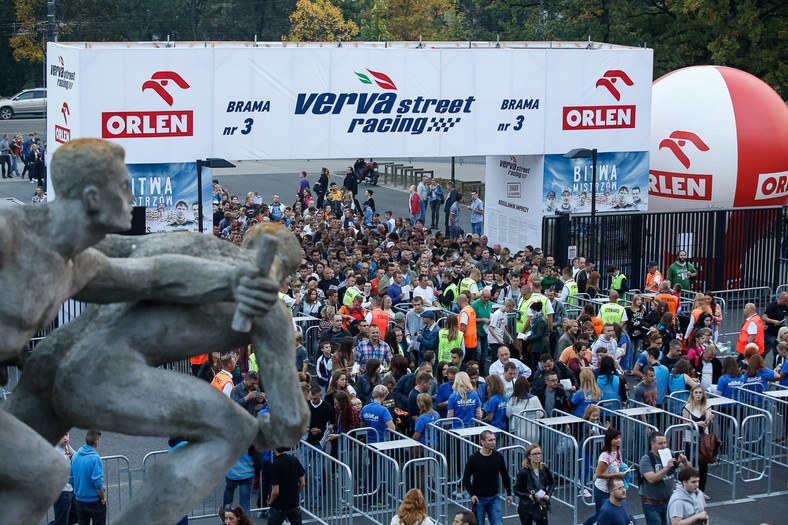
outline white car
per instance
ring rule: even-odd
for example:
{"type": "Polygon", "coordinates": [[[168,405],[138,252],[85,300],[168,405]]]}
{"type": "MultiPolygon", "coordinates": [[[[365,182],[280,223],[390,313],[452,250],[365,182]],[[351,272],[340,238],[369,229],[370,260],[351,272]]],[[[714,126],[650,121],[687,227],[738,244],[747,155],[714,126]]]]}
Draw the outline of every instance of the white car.
{"type": "Polygon", "coordinates": [[[29,114],[46,114],[46,89],[42,88],[31,89],[25,90],[10,98],[0,100],[0,119],[7,120],[16,115],[29,114]]]}

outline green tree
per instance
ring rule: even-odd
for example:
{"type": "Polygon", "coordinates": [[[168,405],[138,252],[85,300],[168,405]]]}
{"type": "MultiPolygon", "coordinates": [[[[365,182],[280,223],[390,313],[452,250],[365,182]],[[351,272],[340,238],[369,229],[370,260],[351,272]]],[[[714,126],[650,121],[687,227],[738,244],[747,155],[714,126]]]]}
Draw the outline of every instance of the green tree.
{"type": "Polygon", "coordinates": [[[298,0],[295,11],[290,17],[292,28],[286,39],[292,41],[324,41],[349,40],[360,32],[355,22],[345,20],[339,8],[335,6],[328,0],[298,0]]]}

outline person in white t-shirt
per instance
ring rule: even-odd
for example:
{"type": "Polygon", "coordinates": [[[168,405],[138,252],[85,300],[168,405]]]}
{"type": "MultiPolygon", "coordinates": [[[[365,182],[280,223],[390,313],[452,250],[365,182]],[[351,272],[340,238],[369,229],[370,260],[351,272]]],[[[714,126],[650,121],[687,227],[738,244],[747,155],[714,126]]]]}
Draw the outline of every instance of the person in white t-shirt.
{"type": "Polygon", "coordinates": [[[435,295],[434,290],[429,284],[429,278],[425,273],[418,276],[418,286],[415,287],[412,292],[413,297],[420,297],[426,306],[434,306],[436,298],[435,295]]]}

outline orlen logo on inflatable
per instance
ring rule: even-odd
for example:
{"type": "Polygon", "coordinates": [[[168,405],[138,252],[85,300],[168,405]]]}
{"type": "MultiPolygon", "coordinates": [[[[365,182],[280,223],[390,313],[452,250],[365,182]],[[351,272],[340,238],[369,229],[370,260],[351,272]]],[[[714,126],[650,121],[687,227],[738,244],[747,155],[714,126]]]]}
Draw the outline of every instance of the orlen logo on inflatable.
{"type": "Polygon", "coordinates": [[[758,179],[758,183],[756,191],[755,200],[762,200],[788,196],[788,171],[776,173],[771,173],[759,174],[758,179]]]}
{"type": "MultiPolygon", "coordinates": [[[[102,138],[133,138],[193,136],[193,110],[170,110],[163,111],[102,112],[102,138]]],[[[160,71],[154,73],[151,78],[142,84],[142,91],[151,90],[170,106],[174,103],[173,95],[166,88],[171,80],[181,89],[185,90],[191,86],[177,73],[172,71],[160,71]]]]}
{"type": "MultiPolygon", "coordinates": [[[[635,128],[635,105],[606,105],[604,106],[569,106],[563,108],[563,130],[613,129],[635,128]]],[[[608,70],[596,81],[595,89],[605,88],[616,101],[620,101],[621,93],[616,86],[618,81],[627,86],[634,86],[633,82],[623,70],[608,70]]]]}
{"type": "MultiPolygon", "coordinates": [[[[712,192],[712,176],[708,174],[679,173],[673,172],[650,170],[649,175],[649,194],[666,197],[676,197],[693,200],[711,200],[712,192]]],[[[701,138],[694,133],[686,131],[674,131],[669,137],[660,142],[659,149],[668,149],[685,168],[690,169],[691,160],[684,148],[689,143],[699,152],[706,152],[710,149],[701,138]]],[[[695,150],[689,154],[696,155],[695,150]]]]}
{"type": "Polygon", "coordinates": [[[669,73],[654,82],[652,92],[649,210],[683,210],[764,206],[780,206],[788,204],[788,107],[780,96],[765,82],[744,71],[722,66],[695,66],[669,73]]]}

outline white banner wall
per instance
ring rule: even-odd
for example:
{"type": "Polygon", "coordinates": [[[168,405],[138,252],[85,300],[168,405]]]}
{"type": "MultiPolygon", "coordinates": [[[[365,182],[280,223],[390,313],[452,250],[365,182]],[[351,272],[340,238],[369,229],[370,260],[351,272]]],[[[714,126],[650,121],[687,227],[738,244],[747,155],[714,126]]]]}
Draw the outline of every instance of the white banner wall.
{"type": "Polygon", "coordinates": [[[542,205],[544,157],[540,155],[519,155],[515,156],[488,156],[486,164],[485,211],[484,233],[488,236],[489,245],[499,244],[514,251],[520,250],[528,244],[536,246],[541,245],[542,205]]]}
{"type": "Polygon", "coordinates": [[[532,155],[562,153],[573,147],[596,147],[601,151],[647,151],[649,146],[650,99],[653,52],[647,49],[390,49],[349,47],[299,48],[208,47],[140,48],[88,47],[58,43],[48,45],[48,67],[59,64],[59,56],[74,66],[80,89],[49,92],[48,132],[55,137],[56,118],[63,102],[79,108],[79,128],[71,127],[71,137],[102,137],[124,145],[129,163],[187,162],[206,157],[221,157],[229,159],[352,158],[362,155],[424,157],[463,155],[498,155],[516,151],[532,155]]]}

